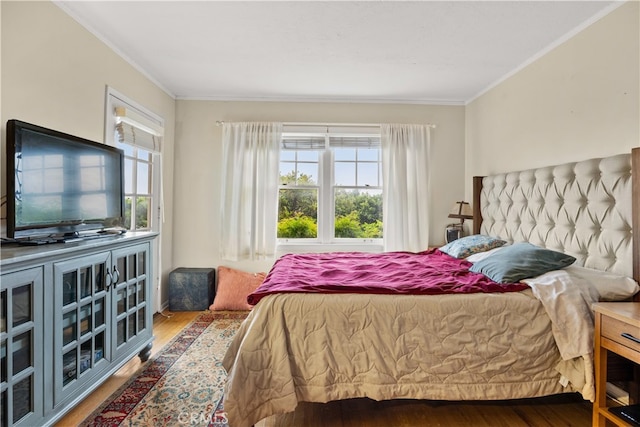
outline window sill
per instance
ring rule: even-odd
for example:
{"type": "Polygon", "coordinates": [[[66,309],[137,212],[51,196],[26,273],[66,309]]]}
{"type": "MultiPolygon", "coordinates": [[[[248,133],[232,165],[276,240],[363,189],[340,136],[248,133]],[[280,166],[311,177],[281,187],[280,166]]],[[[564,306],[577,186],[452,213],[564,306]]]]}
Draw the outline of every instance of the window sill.
{"type": "Polygon", "coordinates": [[[278,256],[288,253],[331,252],[369,252],[376,253],[383,252],[384,248],[382,242],[377,240],[368,242],[363,241],[353,242],[320,243],[302,242],[285,242],[277,244],[276,251],[278,256]]]}

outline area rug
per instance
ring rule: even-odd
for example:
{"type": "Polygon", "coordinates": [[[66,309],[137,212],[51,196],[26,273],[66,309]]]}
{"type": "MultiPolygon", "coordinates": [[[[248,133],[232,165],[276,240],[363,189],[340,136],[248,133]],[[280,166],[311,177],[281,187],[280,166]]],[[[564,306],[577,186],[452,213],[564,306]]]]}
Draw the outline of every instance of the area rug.
{"type": "Polygon", "coordinates": [[[244,312],[207,312],[200,315],[158,353],[148,361],[122,386],[103,404],[80,424],[81,427],[150,426],[168,426],[191,425],[215,427],[227,427],[227,422],[222,404],[223,390],[226,379],[226,373],[221,363],[233,337],[248,313],[244,312]]]}

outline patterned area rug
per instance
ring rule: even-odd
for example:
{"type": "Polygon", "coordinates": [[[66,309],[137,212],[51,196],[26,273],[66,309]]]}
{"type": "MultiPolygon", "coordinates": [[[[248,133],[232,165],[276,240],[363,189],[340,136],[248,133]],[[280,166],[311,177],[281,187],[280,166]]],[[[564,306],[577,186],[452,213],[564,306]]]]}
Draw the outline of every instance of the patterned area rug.
{"type": "Polygon", "coordinates": [[[80,427],[97,426],[167,426],[190,425],[217,427],[226,427],[227,423],[222,403],[223,389],[226,379],[226,373],[221,363],[224,355],[241,322],[246,318],[248,312],[208,312],[200,315],[157,354],[151,359],[102,405],[81,423],[80,427]]]}

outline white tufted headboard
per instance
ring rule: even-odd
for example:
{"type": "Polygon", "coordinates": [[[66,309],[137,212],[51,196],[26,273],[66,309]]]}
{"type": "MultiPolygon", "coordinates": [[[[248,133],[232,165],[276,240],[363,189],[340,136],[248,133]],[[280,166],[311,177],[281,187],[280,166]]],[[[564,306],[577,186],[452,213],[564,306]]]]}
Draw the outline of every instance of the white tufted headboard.
{"type": "Polygon", "coordinates": [[[632,276],[638,280],[640,258],[640,236],[633,236],[633,227],[640,229],[640,194],[640,147],[633,152],[600,159],[594,159],[541,168],[474,178],[474,232],[499,237],[510,242],[527,241],[537,245],[569,254],[577,258],[577,264],[592,268],[632,276]]]}

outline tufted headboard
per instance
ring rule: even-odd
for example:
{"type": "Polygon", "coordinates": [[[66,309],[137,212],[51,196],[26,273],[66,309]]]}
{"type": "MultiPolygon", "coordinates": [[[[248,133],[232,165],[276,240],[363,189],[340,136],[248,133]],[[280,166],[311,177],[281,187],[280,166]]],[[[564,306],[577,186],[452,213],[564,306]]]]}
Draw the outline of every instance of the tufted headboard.
{"type": "Polygon", "coordinates": [[[499,237],[510,242],[527,241],[537,245],[569,254],[577,258],[577,264],[592,268],[640,278],[640,233],[633,234],[632,229],[640,230],[640,148],[635,148],[632,153],[559,165],[482,177],[474,177],[474,232],[499,237]]]}

